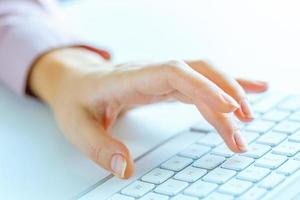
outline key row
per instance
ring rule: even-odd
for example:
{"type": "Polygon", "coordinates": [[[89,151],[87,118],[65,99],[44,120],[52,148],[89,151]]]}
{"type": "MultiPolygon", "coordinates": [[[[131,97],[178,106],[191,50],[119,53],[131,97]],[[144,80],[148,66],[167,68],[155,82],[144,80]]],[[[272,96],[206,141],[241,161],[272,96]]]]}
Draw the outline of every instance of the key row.
{"type": "MultiPolygon", "coordinates": [[[[273,171],[267,168],[262,168],[269,162],[273,162],[278,163],[278,159],[271,156],[277,156],[270,154],[263,167],[258,167],[261,163],[252,165],[239,173],[234,170],[227,169],[219,167],[209,172],[206,170],[190,166],[176,174],[172,171],[159,168],[153,170],[141,178],[142,181],[137,181],[129,185],[129,186],[122,190],[122,195],[128,195],[128,198],[133,197],[138,198],[153,190],[154,192],[148,194],[141,199],[153,198],[158,199],[167,199],[171,196],[175,195],[184,190],[183,194],[199,197],[204,197],[206,196],[217,188],[219,192],[236,196],[243,194],[246,197],[255,197],[259,194],[263,194],[263,190],[269,190],[274,188],[284,180],[286,176],[293,174],[300,168],[299,156],[289,160],[282,165],[275,171],[273,171]],[[255,182],[259,182],[258,186],[251,187],[255,182]],[[218,184],[224,184],[219,187],[218,184]],[[154,184],[162,184],[157,186],[154,184]],[[261,191],[258,193],[254,191],[261,191]],[[189,183],[193,183],[190,186],[189,183]],[[250,187],[251,189],[247,191],[250,187]]],[[[243,163],[248,163],[252,161],[245,157],[240,161],[241,156],[237,155],[223,163],[223,167],[231,164],[238,165],[246,165],[243,163]]],[[[114,198],[119,198],[121,194],[117,194],[114,198]]]]}
{"type": "MultiPolygon", "coordinates": [[[[269,190],[274,188],[278,185],[285,180],[285,176],[274,172],[272,172],[265,178],[260,182],[253,188],[254,183],[240,179],[237,177],[231,179],[222,185],[220,186],[215,183],[207,182],[206,179],[199,180],[191,184],[171,178],[162,184],[157,187],[153,184],[140,181],[136,181],[125,188],[120,193],[129,197],[139,198],[146,199],[150,197],[160,199],[167,199],[171,196],[181,193],[188,196],[193,197],[202,198],[207,196],[214,191],[220,193],[226,194],[230,196],[251,197],[257,197],[257,194],[252,194],[256,191],[261,191],[259,194],[263,193],[262,191],[269,190]]],[[[220,174],[233,177],[235,172],[228,173],[229,171],[225,169],[219,168],[214,170],[216,174],[220,174]]],[[[119,196],[121,194],[117,194],[115,198],[119,196]]]]}

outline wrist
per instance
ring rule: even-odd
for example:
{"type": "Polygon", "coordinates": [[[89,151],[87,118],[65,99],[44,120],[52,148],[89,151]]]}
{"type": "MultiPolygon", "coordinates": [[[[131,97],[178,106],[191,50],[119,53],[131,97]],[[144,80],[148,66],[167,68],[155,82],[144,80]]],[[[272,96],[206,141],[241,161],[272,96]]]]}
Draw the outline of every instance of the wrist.
{"type": "Polygon", "coordinates": [[[69,93],[71,88],[70,86],[74,84],[79,81],[74,81],[85,73],[89,71],[94,68],[91,66],[98,66],[106,62],[97,54],[91,51],[81,48],[66,48],[52,51],[39,58],[32,68],[31,73],[29,77],[29,88],[32,93],[44,101],[52,107],[53,107],[61,96],[67,92],[69,93]]]}

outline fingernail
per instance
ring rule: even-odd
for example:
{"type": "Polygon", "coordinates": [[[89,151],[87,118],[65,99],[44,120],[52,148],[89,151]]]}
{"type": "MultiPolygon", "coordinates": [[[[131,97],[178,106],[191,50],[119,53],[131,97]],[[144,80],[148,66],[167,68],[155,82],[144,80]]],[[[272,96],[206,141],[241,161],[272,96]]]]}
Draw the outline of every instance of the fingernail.
{"type": "Polygon", "coordinates": [[[232,97],[224,93],[221,93],[221,96],[225,102],[231,105],[236,108],[239,108],[240,106],[232,97]]]}
{"type": "Polygon", "coordinates": [[[237,145],[242,152],[246,152],[248,150],[247,145],[247,144],[242,137],[240,131],[237,131],[234,136],[235,141],[237,145]]]}
{"type": "Polygon", "coordinates": [[[246,98],[242,100],[241,103],[241,109],[245,117],[252,119],[254,119],[254,115],[252,110],[251,107],[251,106],[248,100],[246,98]]]}
{"type": "Polygon", "coordinates": [[[127,164],[126,159],[119,153],[117,153],[113,155],[111,161],[111,168],[114,174],[119,177],[122,178],[123,178],[126,170],[127,164]]]}
{"type": "Polygon", "coordinates": [[[258,85],[265,86],[269,85],[268,84],[267,82],[261,81],[255,81],[254,83],[258,85]]]}

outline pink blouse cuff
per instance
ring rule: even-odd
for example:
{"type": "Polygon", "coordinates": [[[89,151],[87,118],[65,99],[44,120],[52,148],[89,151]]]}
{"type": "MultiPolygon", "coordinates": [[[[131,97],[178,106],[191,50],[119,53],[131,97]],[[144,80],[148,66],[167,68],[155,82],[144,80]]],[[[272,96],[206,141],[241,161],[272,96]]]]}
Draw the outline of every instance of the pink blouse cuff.
{"type": "Polygon", "coordinates": [[[41,5],[33,1],[26,0],[14,1],[0,1],[0,80],[9,87],[19,94],[25,94],[27,85],[27,81],[30,70],[31,67],[40,56],[54,49],[73,46],[76,46],[88,49],[97,53],[105,59],[109,59],[110,55],[105,51],[91,45],[85,45],[85,42],[72,35],[71,27],[65,27],[69,24],[63,21],[57,13],[58,9],[51,10],[52,7],[45,2],[47,1],[40,1],[41,5]]]}

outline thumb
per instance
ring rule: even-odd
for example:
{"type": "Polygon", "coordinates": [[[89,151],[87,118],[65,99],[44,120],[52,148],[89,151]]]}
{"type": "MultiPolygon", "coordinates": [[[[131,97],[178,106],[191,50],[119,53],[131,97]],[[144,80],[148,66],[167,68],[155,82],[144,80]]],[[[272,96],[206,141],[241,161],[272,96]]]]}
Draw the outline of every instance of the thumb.
{"type": "Polygon", "coordinates": [[[128,178],[133,174],[134,168],[134,163],[130,155],[128,148],[120,141],[114,138],[110,135],[107,133],[100,133],[98,138],[95,138],[95,141],[99,141],[94,144],[94,147],[91,153],[91,158],[98,164],[104,168],[110,171],[116,176],[120,178],[124,178],[124,179],[128,178]]]}
{"type": "Polygon", "coordinates": [[[96,163],[120,178],[126,179],[130,177],[133,173],[134,169],[134,163],[129,151],[127,147],[120,141],[112,137],[103,127],[100,123],[90,116],[86,116],[80,123],[79,128],[81,137],[78,141],[80,148],[96,163]]]}

